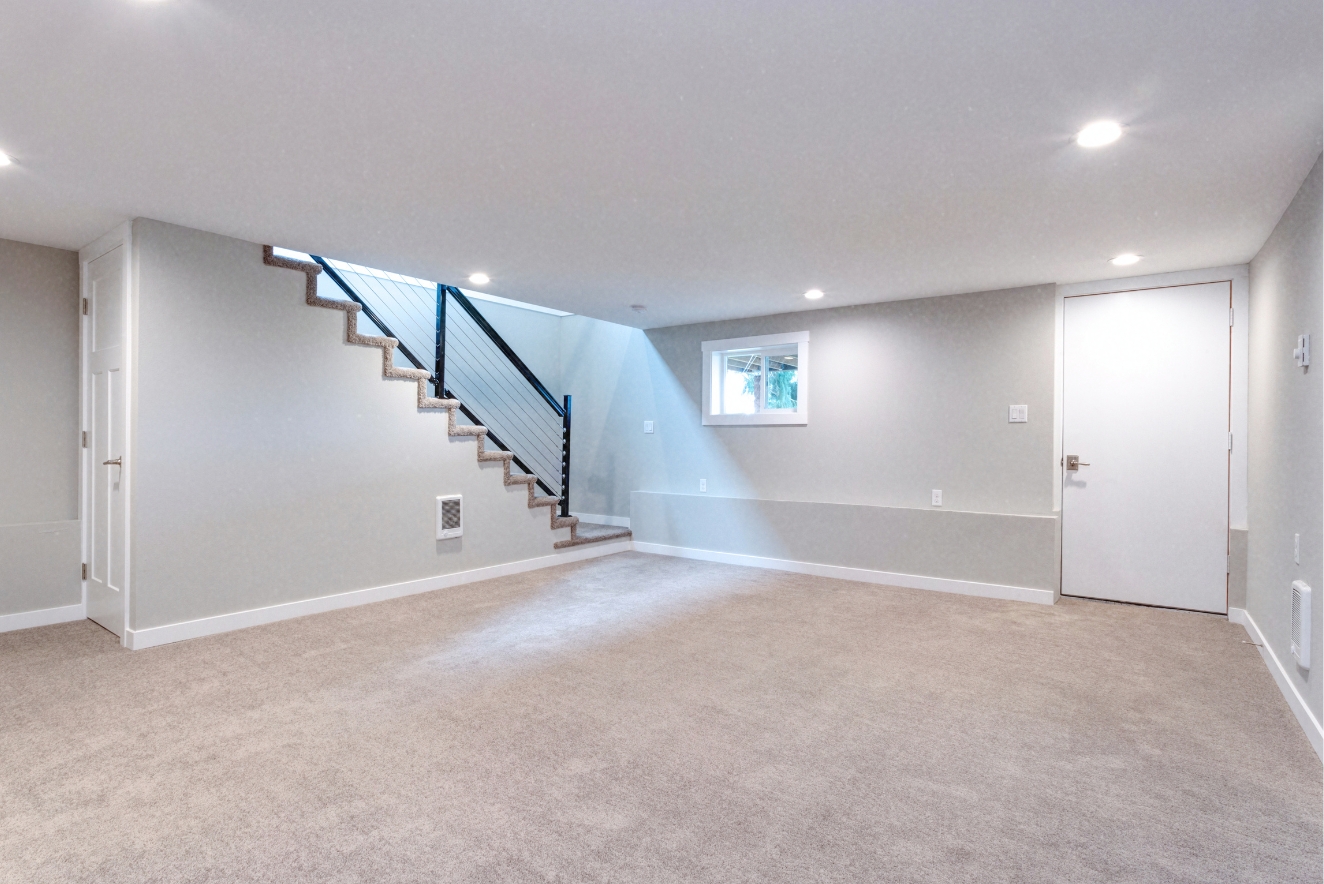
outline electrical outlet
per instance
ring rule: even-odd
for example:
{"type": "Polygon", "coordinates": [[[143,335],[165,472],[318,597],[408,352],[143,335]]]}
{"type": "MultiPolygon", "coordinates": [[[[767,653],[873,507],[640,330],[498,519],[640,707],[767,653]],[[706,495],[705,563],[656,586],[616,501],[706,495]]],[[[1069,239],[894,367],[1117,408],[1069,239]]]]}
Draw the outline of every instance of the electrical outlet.
{"type": "Polygon", "coordinates": [[[654,434],[654,421],[643,421],[643,432],[646,434],[654,434]]]}
{"type": "Polygon", "coordinates": [[[932,506],[942,506],[942,490],[932,490],[932,506]]]}
{"type": "Polygon", "coordinates": [[[1293,552],[1294,563],[1300,565],[1300,535],[1298,533],[1294,535],[1294,554],[1293,552]]]}
{"type": "Polygon", "coordinates": [[[707,486],[706,479],[699,479],[699,488],[700,492],[706,492],[707,486]]]}

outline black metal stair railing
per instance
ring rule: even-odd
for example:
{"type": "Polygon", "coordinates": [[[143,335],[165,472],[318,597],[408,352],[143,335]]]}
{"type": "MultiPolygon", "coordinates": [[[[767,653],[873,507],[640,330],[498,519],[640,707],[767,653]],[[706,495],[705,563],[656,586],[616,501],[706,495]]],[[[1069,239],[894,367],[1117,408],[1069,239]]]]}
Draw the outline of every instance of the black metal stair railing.
{"type": "Polygon", "coordinates": [[[560,404],[464,293],[452,286],[438,285],[311,255],[344,295],[362,306],[362,314],[384,334],[399,341],[397,352],[412,366],[430,372],[436,396],[460,400],[460,411],[470,420],[488,428],[487,439],[499,449],[513,453],[513,465],[534,477],[545,494],[559,497],[561,515],[569,515],[571,397],[566,395],[560,404]],[[420,356],[431,349],[433,357],[428,365],[420,356]]]}

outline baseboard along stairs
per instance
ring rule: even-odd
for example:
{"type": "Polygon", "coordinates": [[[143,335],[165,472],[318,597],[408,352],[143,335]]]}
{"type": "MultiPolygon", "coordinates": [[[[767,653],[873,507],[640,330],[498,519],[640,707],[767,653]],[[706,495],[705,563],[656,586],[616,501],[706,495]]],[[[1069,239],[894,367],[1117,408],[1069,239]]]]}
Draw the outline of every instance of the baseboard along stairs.
{"type": "Polygon", "coordinates": [[[323,271],[320,265],[277,256],[271,246],[264,246],[264,263],[270,266],[303,272],[306,277],[306,303],[312,306],[342,311],[346,318],[346,343],[377,347],[382,351],[382,372],[384,378],[412,380],[417,383],[417,408],[422,409],[445,409],[448,413],[448,434],[452,436],[473,437],[476,441],[478,462],[501,462],[504,486],[525,485],[528,508],[548,507],[550,529],[570,528],[570,538],[553,543],[554,548],[561,549],[614,540],[629,539],[632,535],[628,528],[611,531],[597,531],[581,536],[578,530],[579,518],[574,516],[560,516],[556,509],[561,497],[537,494],[536,488],[537,478],[533,475],[512,474],[510,465],[515,456],[509,451],[487,451],[484,440],[489,430],[483,426],[459,424],[456,415],[462,404],[459,400],[438,398],[428,395],[427,385],[432,381],[432,373],[422,369],[399,368],[394,363],[394,354],[399,342],[394,338],[360,334],[357,329],[357,316],[363,308],[359,303],[321,298],[317,292],[317,276],[323,271]]]}

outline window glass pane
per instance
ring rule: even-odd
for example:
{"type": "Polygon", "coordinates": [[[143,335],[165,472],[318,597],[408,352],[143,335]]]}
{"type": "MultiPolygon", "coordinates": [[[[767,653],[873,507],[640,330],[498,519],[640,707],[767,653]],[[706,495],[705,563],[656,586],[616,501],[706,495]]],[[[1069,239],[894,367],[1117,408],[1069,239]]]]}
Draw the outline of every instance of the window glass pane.
{"type": "Polygon", "coordinates": [[[723,391],[722,414],[750,414],[755,413],[761,392],[760,388],[762,371],[761,364],[762,357],[757,354],[728,354],[723,356],[723,391]]]}
{"type": "Polygon", "coordinates": [[[798,355],[796,351],[779,354],[775,353],[767,355],[767,388],[766,409],[771,410],[794,410],[797,406],[798,382],[798,355]]]}

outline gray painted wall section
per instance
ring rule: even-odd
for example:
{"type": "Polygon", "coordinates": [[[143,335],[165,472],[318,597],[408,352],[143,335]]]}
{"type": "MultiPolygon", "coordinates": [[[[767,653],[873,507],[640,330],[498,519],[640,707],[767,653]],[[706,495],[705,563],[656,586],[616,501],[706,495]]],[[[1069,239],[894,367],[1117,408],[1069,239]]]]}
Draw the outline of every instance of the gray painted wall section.
{"type": "Polygon", "coordinates": [[[637,492],[632,495],[631,518],[635,541],[769,558],[1054,591],[1059,586],[1055,539],[1057,520],[1054,516],[1026,516],[860,505],[783,501],[637,492]]]}
{"type": "Polygon", "coordinates": [[[17,613],[80,603],[78,516],[79,348],[79,274],[77,253],[0,239],[0,407],[0,557],[0,614],[17,613]]]}
{"type": "Polygon", "coordinates": [[[546,313],[475,299],[472,303],[558,401],[565,392],[562,379],[560,335],[562,317],[546,313]]]}
{"type": "Polygon", "coordinates": [[[1230,532],[1230,554],[1228,588],[1228,608],[1246,608],[1246,600],[1248,537],[1248,530],[1233,528],[1230,532]]]}
{"type": "Polygon", "coordinates": [[[20,613],[81,604],[82,592],[80,577],[81,543],[79,520],[0,526],[0,615],[20,613]]]}
{"type": "Polygon", "coordinates": [[[1324,449],[1324,358],[1319,358],[1324,344],[1324,294],[1321,162],[1317,162],[1266,244],[1251,263],[1248,502],[1249,528],[1247,562],[1246,607],[1318,720],[1324,711],[1324,657],[1324,617],[1324,449]],[[1311,670],[1307,674],[1295,666],[1290,651],[1291,581],[1302,578],[1312,585],[1316,597],[1311,670]],[[1312,333],[1314,365],[1307,370],[1296,367],[1291,354],[1298,334],[1312,333]],[[1300,565],[1293,562],[1293,534],[1301,536],[1300,565]]]}
{"type": "Polygon", "coordinates": [[[305,306],[303,274],[263,265],[259,245],[142,219],[134,224],[137,271],[138,340],[135,439],[131,629],[140,629],[549,555],[569,530],[549,531],[547,509],[528,510],[523,486],[504,488],[499,465],[478,465],[473,441],[447,437],[445,411],[417,411],[414,383],[382,380],[380,350],[345,344],[343,313],[305,306]],[[435,541],[434,498],[452,492],[464,494],[465,535],[457,540],[435,541]]]}
{"type": "Polygon", "coordinates": [[[963,511],[1042,515],[1052,513],[1054,286],[896,302],[638,332],[580,317],[562,319],[563,372],[568,393],[577,394],[572,494],[575,510],[627,516],[631,490],[684,494],[697,492],[700,477],[708,480],[708,493],[720,496],[927,508],[932,489],[943,489],[945,506],[963,511]],[[811,331],[812,403],[808,427],[703,427],[700,422],[702,341],[801,330],[811,331]],[[1029,424],[1008,424],[1009,404],[1029,404],[1029,424]],[[655,434],[642,434],[643,420],[655,421],[655,434]]]}
{"type": "MultiPolygon", "coordinates": [[[[916,525],[962,525],[973,551],[1000,542],[1006,516],[1051,516],[1023,535],[1025,558],[1018,570],[988,561],[956,578],[1038,588],[1057,588],[1052,457],[1055,286],[819,310],[746,320],[640,331],[577,316],[561,319],[562,369],[566,390],[575,396],[571,498],[574,511],[630,517],[636,533],[689,540],[704,549],[841,565],[856,560],[852,543],[869,547],[890,542],[848,531],[852,544],[837,543],[830,531],[822,537],[831,556],[800,543],[805,534],[778,530],[763,539],[746,537],[724,522],[733,503],[700,505],[698,481],[706,478],[709,498],[749,499],[759,518],[780,526],[790,510],[773,506],[775,502],[824,505],[834,520],[860,509],[872,531],[929,531],[916,525]],[[808,427],[704,427],[701,418],[702,341],[801,330],[811,332],[812,403],[808,427]],[[667,520],[650,497],[647,514],[633,512],[640,502],[635,490],[668,495],[695,523],[656,534],[667,520]],[[943,489],[945,506],[932,523],[927,520],[931,489],[943,489]],[[1009,404],[1028,404],[1029,424],[1008,424],[1009,404]],[[654,421],[655,433],[643,434],[645,420],[654,421]],[[662,520],[635,524],[637,517],[662,520]]],[[[916,546],[914,558],[897,559],[900,553],[877,551],[876,567],[924,576],[946,576],[952,569],[951,552],[935,544],[916,546]]]]}

